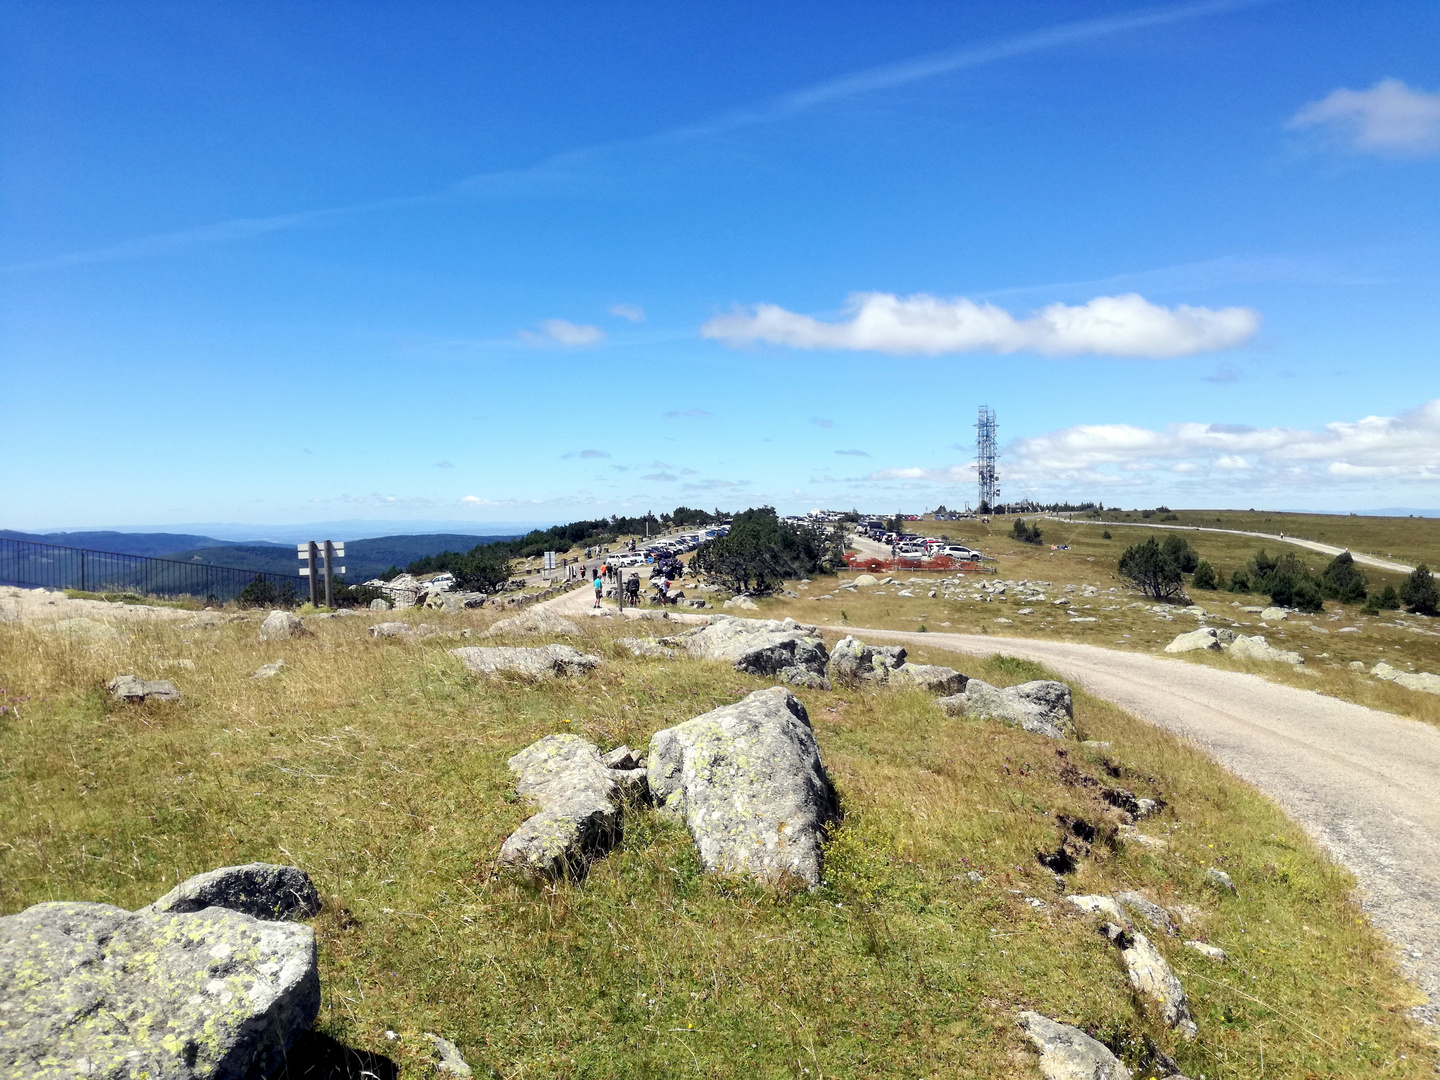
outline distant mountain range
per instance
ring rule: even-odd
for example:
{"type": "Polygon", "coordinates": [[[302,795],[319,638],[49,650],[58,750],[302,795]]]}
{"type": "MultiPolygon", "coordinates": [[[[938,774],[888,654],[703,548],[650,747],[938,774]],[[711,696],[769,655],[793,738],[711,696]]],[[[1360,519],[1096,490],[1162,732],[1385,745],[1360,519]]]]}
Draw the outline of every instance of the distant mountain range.
{"type": "MultiPolygon", "coordinates": [[[[95,532],[32,534],[0,529],[0,537],[231,567],[259,572],[296,574],[300,565],[295,544],[241,543],[190,534],[95,532]]],[[[402,567],[419,558],[445,551],[467,551],[477,545],[518,535],[472,535],[444,533],[440,534],[387,536],[346,542],[346,580],[353,584],[372,578],[394,566],[402,567]]]]}
{"type": "MultiPolygon", "coordinates": [[[[191,549],[224,547],[234,545],[235,541],[221,540],[209,536],[160,532],[150,533],[136,533],[112,531],[99,531],[28,533],[11,530],[0,530],[0,537],[151,557],[168,557],[170,553],[191,549]]],[[[248,541],[250,545],[284,547],[267,541],[248,541]]]]}

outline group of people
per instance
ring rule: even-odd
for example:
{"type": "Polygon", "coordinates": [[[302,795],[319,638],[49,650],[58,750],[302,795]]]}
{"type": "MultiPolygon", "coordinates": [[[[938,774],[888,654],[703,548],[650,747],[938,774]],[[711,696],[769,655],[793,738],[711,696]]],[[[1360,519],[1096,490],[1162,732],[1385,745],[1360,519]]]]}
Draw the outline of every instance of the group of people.
{"type": "MultiPolygon", "coordinates": [[[[600,608],[606,581],[613,581],[619,590],[622,583],[622,569],[606,561],[593,570],[594,608],[600,608]]],[[[634,572],[623,583],[623,592],[631,606],[639,606],[640,580],[638,572],[634,572]]],[[[668,601],[669,579],[663,575],[652,576],[651,585],[657,589],[657,598],[662,604],[668,601]]]]}

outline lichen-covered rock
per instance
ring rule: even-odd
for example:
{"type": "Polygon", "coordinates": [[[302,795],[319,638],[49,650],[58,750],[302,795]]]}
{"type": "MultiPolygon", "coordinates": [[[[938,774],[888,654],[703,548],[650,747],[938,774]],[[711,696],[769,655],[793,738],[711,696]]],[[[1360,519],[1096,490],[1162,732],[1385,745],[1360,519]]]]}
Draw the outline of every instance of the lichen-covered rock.
{"type": "Polygon", "coordinates": [[[386,621],[369,626],[369,631],[372,637],[380,638],[406,636],[412,632],[411,624],[401,621],[386,621]]]}
{"type": "Polygon", "coordinates": [[[680,639],[691,656],[698,658],[731,662],[736,671],[759,676],[774,676],[787,667],[800,667],[824,676],[828,659],[828,652],[815,627],[800,624],[789,618],[783,621],[742,619],[717,615],[708,625],[683,634],[680,639]]]}
{"type": "Polygon", "coordinates": [[[1002,689],[994,687],[977,679],[969,679],[964,692],[938,700],[948,715],[993,719],[1017,726],[1027,731],[1058,739],[1074,737],[1073,708],[1070,688],[1060,681],[1037,680],[1002,689]]]}
{"type": "Polygon", "coordinates": [[[828,691],[832,689],[830,681],[822,675],[803,667],[791,666],[782,669],[778,674],[781,681],[789,685],[809,689],[828,691]]]}
{"type": "Polygon", "coordinates": [[[264,679],[271,678],[279,674],[281,670],[287,666],[284,660],[279,660],[263,665],[251,673],[251,679],[264,679]]]}
{"type": "Polygon", "coordinates": [[[537,801],[541,807],[503,843],[500,859],[539,878],[582,877],[593,859],[611,849],[620,837],[622,797],[644,779],[644,771],[612,769],[605,763],[595,745],[574,734],[555,734],[544,737],[508,760],[508,766],[517,776],[516,791],[537,801]]]}
{"type": "Polygon", "coordinates": [[[1032,1011],[1019,1014],[1018,1022],[1040,1054],[1039,1068],[1046,1080],[1132,1080],[1132,1074],[1109,1049],[1077,1028],[1057,1022],[1032,1011]]]}
{"type": "Polygon", "coordinates": [[[119,1080],[235,1080],[269,1073],[280,1064],[294,1039],[313,1025],[321,1001],[312,928],[296,923],[262,921],[236,911],[213,907],[192,913],[130,912],[106,904],[51,902],[0,919],[0,1074],[10,1080],[88,1076],[119,1080]]]}
{"type": "Polygon", "coordinates": [[[903,646],[876,647],[867,645],[854,637],[848,635],[835,644],[829,658],[829,669],[832,680],[843,684],[863,681],[886,682],[890,671],[904,665],[907,653],[903,646]]]}
{"type": "Polygon", "coordinates": [[[575,624],[543,606],[536,606],[525,610],[521,614],[498,621],[490,627],[484,636],[489,637],[509,634],[514,635],[578,635],[581,629],[575,624]]]}
{"type": "Polygon", "coordinates": [[[115,701],[138,702],[151,701],[176,702],[182,700],[182,695],[172,682],[165,680],[147,680],[134,675],[126,674],[117,676],[107,683],[107,688],[115,701]]]}
{"type": "Polygon", "coordinates": [[[424,1032],[423,1036],[431,1045],[436,1071],[444,1075],[464,1080],[473,1076],[473,1071],[453,1042],[429,1032],[424,1032]]]}
{"type": "Polygon", "coordinates": [[[550,675],[569,676],[584,674],[602,665],[602,660],[597,656],[580,652],[570,645],[551,644],[542,647],[530,648],[496,646],[488,647],[471,646],[450,650],[469,670],[489,674],[507,672],[536,678],[550,675]]]}
{"type": "Polygon", "coordinates": [[[1237,892],[1236,886],[1229,874],[1214,867],[1206,869],[1204,876],[1205,883],[1213,888],[1233,894],[1237,892]]]}
{"type": "Polygon", "coordinates": [[[887,684],[894,687],[915,687],[939,695],[950,695],[963,692],[968,684],[968,677],[952,668],[936,665],[925,665],[906,662],[888,672],[887,684]]]}
{"type": "Polygon", "coordinates": [[[836,816],[835,798],[803,705],[787,690],[777,687],[754,692],[744,699],[653,735],[648,755],[649,786],[657,805],[686,821],[707,871],[747,875],[773,882],[792,875],[814,888],[821,880],[823,829],[836,816]]]}
{"type": "Polygon", "coordinates": [[[1186,1040],[1196,1038],[1198,1028],[1190,1014],[1186,992],[1165,959],[1144,934],[1109,922],[1103,929],[1104,933],[1119,950],[1126,967],[1128,980],[1135,991],[1155,1006],[1165,1024],[1186,1040]]]}
{"type": "Polygon", "coordinates": [[[269,613],[260,625],[260,640],[287,640],[310,633],[299,617],[289,611],[275,610],[269,613]]]}
{"type": "Polygon", "coordinates": [[[1255,661],[1278,662],[1293,664],[1300,664],[1305,661],[1299,652],[1278,649],[1268,644],[1264,636],[1260,635],[1251,636],[1237,635],[1228,650],[1232,656],[1255,661]]]}
{"type": "Polygon", "coordinates": [[[194,912],[210,907],[221,907],[266,920],[287,920],[311,917],[321,909],[319,894],[307,873],[293,866],[257,862],[213,870],[193,876],[142,910],[160,912],[194,912]]]}

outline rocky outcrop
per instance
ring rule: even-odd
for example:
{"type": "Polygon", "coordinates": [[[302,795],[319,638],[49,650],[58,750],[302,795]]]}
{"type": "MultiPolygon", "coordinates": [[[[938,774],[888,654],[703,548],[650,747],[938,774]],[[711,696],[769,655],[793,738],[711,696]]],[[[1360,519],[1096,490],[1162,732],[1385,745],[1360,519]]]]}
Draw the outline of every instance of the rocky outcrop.
{"type": "Polygon", "coordinates": [[[1280,662],[1291,664],[1301,664],[1305,661],[1299,652],[1278,649],[1268,644],[1264,636],[1258,635],[1253,636],[1237,635],[1229,648],[1230,655],[1241,658],[1255,661],[1280,662]]]}
{"type": "Polygon", "coordinates": [[[777,882],[791,876],[814,888],[821,881],[823,829],[836,815],[835,798],[803,705],[787,690],[778,687],[757,691],[744,699],[655,734],[649,743],[648,768],[650,791],[658,807],[685,820],[707,870],[777,882]]]}
{"type": "Polygon", "coordinates": [[[1046,1080],[1132,1080],[1132,1074],[1109,1049],[1077,1028],[1057,1022],[1032,1011],[1019,1014],[1018,1023],[1040,1054],[1039,1067],[1046,1080]]]}
{"type": "Polygon", "coordinates": [[[311,917],[321,910],[319,894],[307,873],[293,866],[258,862],[213,870],[193,876],[142,910],[160,913],[189,913],[216,907],[240,912],[258,919],[283,921],[311,917]]]}
{"type": "Polygon", "coordinates": [[[979,680],[970,679],[963,693],[939,699],[940,705],[948,715],[999,720],[1031,732],[1058,739],[1074,737],[1072,693],[1067,685],[1058,681],[1038,680],[1003,689],[996,688],[979,680]]]}
{"type": "Polygon", "coordinates": [[[726,608],[733,608],[743,610],[758,610],[758,605],[748,596],[741,594],[726,600],[722,605],[726,608]]]}
{"type": "Polygon", "coordinates": [[[501,646],[485,647],[471,646],[450,650],[469,670],[486,674],[511,673],[537,678],[550,675],[569,676],[583,674],[600,666],[604,662],[597,656],[587,654],[567,645],[552,644],[537,648],[505,647],[501,646]]]}
{"type": "Polygon", "coordinates": [[[260,640],[268,641],[287,640],[305,635],[310,633],[299,617],[289,611],[275,610],[269,613],[260,625],[260,640]]]}
{"type": "Polygon", "coordinates": [[[508,768],[517,775],[516,792],[537,800],[541,809],[528,819],[503,843],[499,859],[532,875],[551,879],[583,877],[593,859],[611,849],[620,837],[622,800],[627,793],[638,793],[643,787],[646,773],[638,768],[620,769],[608,767],[595,745],[571,733],[548,735],[508,760],[508,768]]]}
{"type": "Polygon", "coordinates": [[[1408,689],[1440,695],[1440,676],[1428,672],[1415,673],[1403,672],[1382,661],[1378,663],[1371,669],[1370,674],[1376,678],[1392,682],[1408,689]]]}
{"type": "Polygon", "coordinates": [[[189,1080],[235,1080],[269,1073],[281,1063],[295,1038],[313,1025],[320,1003],[315,937],[309,926],[262,920],[218,906],[193,912],[127,911],[104,903],[42,903],[0,920],[0,1073],[9,1079],[84,1076],[189,1080]]]}
{"type": "Polygon", "coordinates": [[[783,621],[742,619],[717,615],[708,625],[688,632],[679,639],[692,657],[731,662],[736,671],[759,676],[776,676],[785,668],[796,667],[824,676],[828,659],[828,652],[815,627],[798,624],[792,618],[783,621]]]}
{"type": "Polygon", "coordinates": [[[665,644],[654,638],[640,638],[626,637],[617,639],[617,644],[625,648],[634,656],[671,659],[677,655],[677,650],[669,645],[665,644]]]}
{"type": "Polygon", "coordinates": [[[1187,996],[1180,982],[1164,958],[1144,934],[1112,923],[1107,923],[1102,930],[1120,952],[1126,968],[1128,980],[1135,992],[1155,1006],[1163,1022],[1185,1039],[1194,1039],[1199,1029],[1190,1015],[1187,996]]]}
{"type": "Polygon", "coordinates": [[[489,637],[504,635],[543,635],[547,636],[568,635],[578,635],[581,629],[574,623],[558,615],[548,608],[541,606],[534,606],[518,615],[500,620],[491,626],[484,636],[489,637]]]}
{"type": "Polygon", "coordinates": [[[1069,895],[1065,897],[1066,901],[1084,912],[1101,915],[1118,924],[1127,924],[1128,919],[1122,907],[1113,897],[1102,895],[1087,894],[1089,895],[1069,895]]]}
{"type": "Polygon", "coordinates": [[[444,1038],[426,1031],[422,1036],[431,1046],[435,1070],[443,1076],[466,1080],[473,1076],[473,1071],[463,1057],[454,1043],[444,1038]]]}
{"type": "Polygon", "coordinates": [[[157,701],[166,702],[178,702],[182,700],[182,695],[172,682],[165,680],[147,680],[134,675],[127,674],[117,676],[107,683],[106,687],[116,701],[133,702],[157,701]]]}
{"type": "Polygon", "coordinates": [[[120,641],[124,636],[119,630],[105,623],[83,617],[73,617],[50,623],[41,628],[47,632],[59,634],[75,639],[95,641],[120,641]]]}

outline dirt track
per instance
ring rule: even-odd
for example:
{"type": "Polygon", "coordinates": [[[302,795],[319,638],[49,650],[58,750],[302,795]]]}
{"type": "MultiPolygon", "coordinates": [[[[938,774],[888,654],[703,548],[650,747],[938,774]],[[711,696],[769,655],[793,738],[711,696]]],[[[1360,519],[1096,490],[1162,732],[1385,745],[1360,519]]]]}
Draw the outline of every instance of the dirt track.
{"type": "Polygon", "coordinates": [[[1269,795],[1358,879],[1362,906],[1395,943],[1402,964],[1431,999],[1415,1013],[1430,1024],[1440,1024],[1440,729],[1304,690],[1273,684],[1257,676],[1208,668],[1178,660],[1062,642],[952,634],[891,631],[848,627],[828,628],[868,639],[890,639],[972,655],[1009,654],[1037,661],[1146,721],[1194,741],[1228,769],[1269,795]]]}

